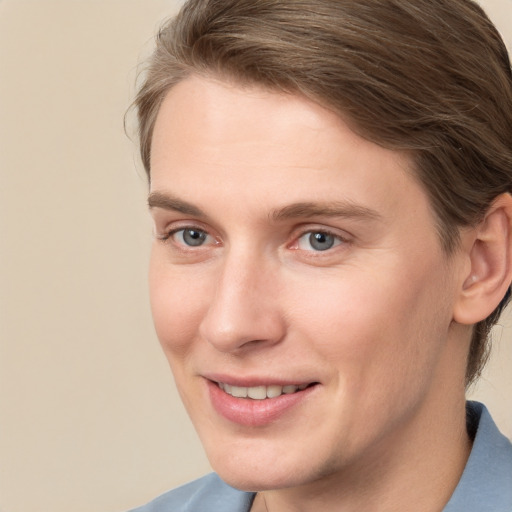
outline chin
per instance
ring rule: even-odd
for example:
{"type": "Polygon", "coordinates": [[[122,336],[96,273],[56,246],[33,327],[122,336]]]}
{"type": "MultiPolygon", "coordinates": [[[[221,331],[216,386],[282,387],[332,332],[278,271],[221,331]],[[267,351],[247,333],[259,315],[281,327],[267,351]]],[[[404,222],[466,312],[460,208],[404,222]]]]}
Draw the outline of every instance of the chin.
{"type": "Polygon", "coordinates": [[[250,471],[241,470],[239,466],[238,469],[233,471],[223,468],[216,471],[220,478],[229,485],[235,488],[243,491],[254,492],[273,490],[288,488],[297,486],[301,484],[301,480],[296,477],[289,472],[285,472],[285,475],[273,474],[255,474],[250,471]]]}
{"type": "Polygon", "coordinates": [[[221,479],[234,488],[245,491],[260,491],[282,489],[303,485],[314,479],[314,467],[311,463],[304,460],[287,460],[286,455],[276,453],[265,457],[246,450],[242,455],[228,448],[226,453],[209,456],[211,466],[221,479]]]}

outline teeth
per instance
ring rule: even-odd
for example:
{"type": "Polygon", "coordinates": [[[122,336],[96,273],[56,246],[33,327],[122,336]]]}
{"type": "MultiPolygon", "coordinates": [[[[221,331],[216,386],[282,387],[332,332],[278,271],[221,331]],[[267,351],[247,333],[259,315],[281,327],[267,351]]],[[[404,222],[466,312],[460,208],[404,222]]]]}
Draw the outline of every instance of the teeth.
{"type": "Polygon", "coordinates": [[[282,393],[282,387],[277,385],[270,385],[272,386],[268,386],[266,392],[266,396],[269,398],[274,398],[280,396],[282,393]]]}
{"type": "Polygon", "coordinates": [[[268,398],[275,398],[280,396],[283,394],[291,394],[305,389],[309,384],[279,386],[279,385],[260,386],[248,387],[234,386],[220,382],[218,384],[221,389],[231,396],[239,398],[249,398],[257,400],[262,400],[268,398]]]}
{"type": "Polygon", "coordinates": [[[244,398],[248,397],[248,388],[244,387],[232,386],[231,388],[231,392],[230,394],[235,397],[244,398]]]}
{"type": "Polygon", "coordinates": [[[266,386],[256,386],[258,387],[253,387],[245,388],[247,391],[247,395],[248,397],[253,399],[260,400],[267,398],[266,390],[266,386]]]}

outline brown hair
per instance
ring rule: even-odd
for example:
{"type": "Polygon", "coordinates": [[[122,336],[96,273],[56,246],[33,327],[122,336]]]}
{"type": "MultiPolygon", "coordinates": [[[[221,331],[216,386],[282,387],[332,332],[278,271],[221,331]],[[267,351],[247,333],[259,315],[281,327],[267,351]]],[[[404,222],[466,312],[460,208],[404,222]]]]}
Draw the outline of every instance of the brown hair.
{"type": "MultiPolygon", "coordinates": [[[[497,195],[512,191],[512,75],[507,50],[496,29],[479,6],[470,0],[189,0],[177,16],[163,26],[135,103],[138,114],[141,157],[149,177],[150,171],[152,131],[161,102],[170,88],[192,74],[211,75],[242,84],[257,84],[272,89],[303,95],[339,113],[361,136],[384,147],[410,153],[414,166],[414,174],[425,188],[437,217],[441,242],[448,255],[457,247],[460,227],[477,224],[497,195]]],[[[489,332],[508,300],[508,293],[497,309],[474,327],[466,375],[467,385],[477,378],[486,360],[489,332]]]]}

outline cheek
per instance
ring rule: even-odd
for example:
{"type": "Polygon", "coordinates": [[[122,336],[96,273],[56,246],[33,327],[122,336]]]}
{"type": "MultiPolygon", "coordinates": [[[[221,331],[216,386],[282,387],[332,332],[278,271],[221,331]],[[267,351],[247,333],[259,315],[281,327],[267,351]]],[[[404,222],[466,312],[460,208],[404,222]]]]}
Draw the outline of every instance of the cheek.
{"type": "MultiPolygon", "coordinates": [[[[353,268],[343,276],[315,282],[315,286],[306,286],[298,293],[296,321],[301,323],[308,339],[328,362],[337,366],[341,380],[345,378],[347,387],[365,386],[371,382],[415,379],[419,372],[433,365],[443,342],[446,338],[451,319],[449,302],[449,293],[445,293],[447,274],[435,264],[423,267],[403,264],[381,268],[379,273],[353,268]]],[[[380,268],[377,264],[369,268],[380,268]]]]}
{"type": "Polygon", "coordinates": [[[167,356],[183,357],[190,350],[192,342],[196,336],[198,326],[207,306],[207,294],[205,282],[182,267],[169,265],[159,256],[158,251],[154,250],[151,259],[149,277],[149,287],[151,307],[155,329],[159,340],[167,356]]]}

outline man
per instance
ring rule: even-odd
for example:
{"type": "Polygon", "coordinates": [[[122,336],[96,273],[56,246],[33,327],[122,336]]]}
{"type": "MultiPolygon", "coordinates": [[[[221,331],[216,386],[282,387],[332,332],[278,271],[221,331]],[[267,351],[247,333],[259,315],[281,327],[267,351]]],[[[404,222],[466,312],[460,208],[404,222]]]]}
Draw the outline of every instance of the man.
{"type": "Polygon", "coordinates": [[[150,182],[149,206],[156,226],[150,273],[151,301],[156,330],[185,404],[216,474],[171,492],[138,511],[234,511],[510,511],[512,507],[512,445],[499,433],[483,405],[465,403],[465,389],[479,374],[485,357],[488,332],[505,305],[512,276],[512,76],[505,46],[481,9],[470,0],[288,0],[192,0],[162,31],[137,101],[142,157],[150,182]]]}

